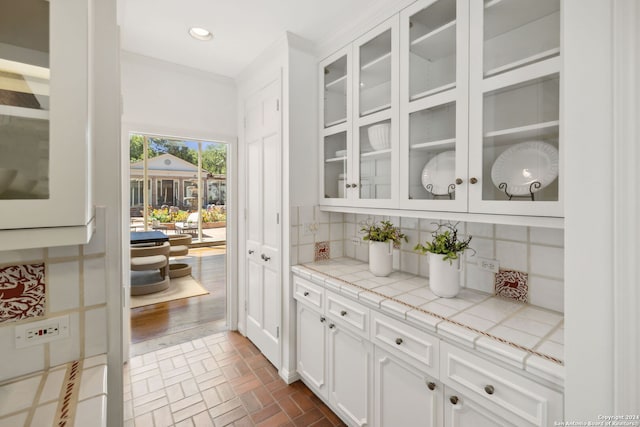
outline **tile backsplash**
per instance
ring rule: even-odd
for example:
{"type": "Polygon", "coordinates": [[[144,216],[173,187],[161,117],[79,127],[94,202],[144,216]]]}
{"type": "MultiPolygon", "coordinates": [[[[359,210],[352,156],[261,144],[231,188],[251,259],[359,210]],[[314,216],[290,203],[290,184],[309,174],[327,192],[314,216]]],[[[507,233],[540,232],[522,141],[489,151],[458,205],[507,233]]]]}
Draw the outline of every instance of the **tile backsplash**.
{"type": "Polygon", "coordinates": [[[105,215],[104,208],[96,208],[96,230],[92,239],[87,245],[81,245],[0,252],[0,271],[24,268],[29,265],[42,265],[44,273],[45,295],[43,306],[37,317],[21,318],[13,318],[0,324],[0,345],[3,362],[0,366],[0,382],[20,376],[79,359],[105,353],[107,349],[106,337],[107,333],[105,240],[105,215]],[[15,326],[62,315],[69,315],[69,337],[60,340],[19,349],[14,346],[15,326]]]}
{"type": "MultiPolygon", "coordinates": [[[[531,304],[562,312],[564,303],[564,230],[482,223],[460,222],[457,227],[461,236],[472,235],[471,246],[476,252],[467,251],[464,256],[464,268],[461,280],[463,286],[489,293],[494,293],[495,273],[480,269],[477,264],[477,257],[498,260],[502,269],[520,271],[528,276],[528,300],[531,304]]],[[[429,275],[427,257],[412,251],[417,242],[423,243],[432,238],[431,234],[437,226],[438,220],[403,217],[387,217],[345,213],[323,212],[316,206],[291,207],[291,264],[314,262],[315,242],[329,241],[331,258],[344,256],[368,262],[368,247],[360,232],[360,224],[368,220],[390,219],[410,240],[394,252],[394,269],[425,277],[429,275]]]]}

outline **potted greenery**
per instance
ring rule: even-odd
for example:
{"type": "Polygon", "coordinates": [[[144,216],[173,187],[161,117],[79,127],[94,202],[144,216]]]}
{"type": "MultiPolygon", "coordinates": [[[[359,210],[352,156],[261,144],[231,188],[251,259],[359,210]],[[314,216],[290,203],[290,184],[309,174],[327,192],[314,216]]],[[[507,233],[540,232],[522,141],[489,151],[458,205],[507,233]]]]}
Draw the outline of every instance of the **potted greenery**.
{"type": "Polygon", "coordinates": [[[460,289],[459,276],[462,266],[460,255],[467,249],[473,250],[468,246],[472,238],[470,235],[465,239],[459,239],[457,227],[458,223],[454,224],[447,223],[443,224],[439,224],[436,230],[432,234],[433,238],[431,242],[427,242],[423,246],[420,242],[413,249],[423,254],[428,253],[429,271],[429,284],[432,292],[438,296],[448,298],[455,297],[458,293],[460,289]]]}
{"type": "Polygon", "coordinates": [[[393,253],[392,251],[394,247],[398,248],[402,240],[407,241],[407,237],[396,227],[389,221],[382,221],[379,223],[371,222],[365,223],[360,230],[364,233],[363,240],[369,241],[369,270],[376,276],[387,276],[393,271],[393,253]]]}

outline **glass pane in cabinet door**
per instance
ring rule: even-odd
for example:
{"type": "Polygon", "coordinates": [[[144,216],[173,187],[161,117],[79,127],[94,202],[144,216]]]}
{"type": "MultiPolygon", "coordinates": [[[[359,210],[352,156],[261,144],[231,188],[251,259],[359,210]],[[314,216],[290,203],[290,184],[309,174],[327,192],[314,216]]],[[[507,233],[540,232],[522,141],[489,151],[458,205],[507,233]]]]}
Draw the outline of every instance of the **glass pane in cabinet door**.
{"type": "Polygon", "coordinates": [[[559,75],[555,74],[546,77],[532,80],[486,93],[484,97],[483,114],[483,175],[482,192],[484,200],[535,200],[558,201],[558,177],[559,161],[558,155],[559,139],[559,75]]]}
{"type": "Polygon", "coordinates": [[[5,2],[0,19],[0,48],[0,199],[46,199],[49,195],[48,175],[49,163],[49,2],[31,1],[5,2]]]}
{"type": "Polygon", "coordinates": [[[360,189],[359,193],[361,199],[391,199],[391,120],[386,120],[371,125],[360,128],[360,176],[359,185],[360,189]]]}
{"type": "Polygon", "coordinates": [[[456,112],[455,103],[449,103],[410,114],[409,125],[409,198],[425,200],[455,200],[456,175],[455,166],[455,120],[456,112]]]}
{"type": "Polygon", "coordinates": [[[490,76],[548,58],[559,54],[560,40],[560,0],[486,0],[484,12],[484,70],[485,76],[490,76]]]}
{"type": "Polygon", "coordinates": [[[456,65],[456,0],[440,0],[410,17],[410,21],[409,92],[410,101],[455,87],[456,65]]]}
{"type": "Polygon", "coordinates": [[[324,126],[325,128],[345,122],[347,117],[347,57],[345,55],[324,68],[324,126]]]}
{"type": "Polygon", "coordinates": [[[346,190],[347,155],[346,132],[342,132],[328,136],[324,138],[324,198],[345,198],[347,193],[346,190]]]}
{"type": "Polygon", "coordinates": [[[360,116],[365,116],[369,114],[389,108],[391,103],[391,28],[360,47],[360,55],[359,108],[360,116]]]}

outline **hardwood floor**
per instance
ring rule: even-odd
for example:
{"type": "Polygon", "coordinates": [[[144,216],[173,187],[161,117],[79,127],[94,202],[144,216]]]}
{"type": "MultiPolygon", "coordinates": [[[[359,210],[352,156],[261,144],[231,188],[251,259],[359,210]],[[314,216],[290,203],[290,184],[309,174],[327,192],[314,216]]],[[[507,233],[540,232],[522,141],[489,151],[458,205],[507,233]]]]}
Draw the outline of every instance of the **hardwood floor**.
{"type": "MultiPolygon", "coordinates": [[[[191,248],[188,256],[176,258],[181,262],[187,263],[192,266],[192,276],[210,292],[208,295],[199,296],[131,309],[131,344],[136,344],[149,341],[160,340],[166,342],[160,347],[190,340],[204,327],[210,327],[199,336],[207,335],[225,327],[226,305],[226,246],[215,246],[212,247],[191,248]],[[184,337],[176,337],[170,338],[176,334],[184,337]]],[[[140,350],[133,353],[141,354],[140,350]]],[[[153,351],[153,346],[147,351],[153,351]]]]}

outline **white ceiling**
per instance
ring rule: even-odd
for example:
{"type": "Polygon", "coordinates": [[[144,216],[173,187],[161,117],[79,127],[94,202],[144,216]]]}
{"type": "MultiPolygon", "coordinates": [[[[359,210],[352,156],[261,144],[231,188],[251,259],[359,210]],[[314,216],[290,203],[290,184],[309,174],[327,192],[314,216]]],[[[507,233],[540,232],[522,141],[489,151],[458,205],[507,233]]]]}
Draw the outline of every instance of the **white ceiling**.
{"type": "Polygon", "coordinates": [[[224,76],[235,77],[261,53],[272,44],[283,37],[286,30],[315,43],[323,43],[353,24],[360,22],[396,2],[396,0],[168,0],[118,0],[118,13],[122,36],[122,49],[128,51],[219,74],[224,76]],[[192,39],[187,33],[191,26],[207,27],[214,35],[213,40],[204,42],[192,39]]]}

